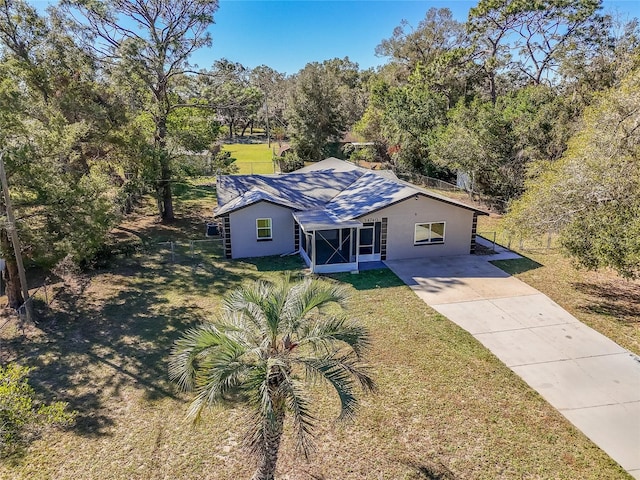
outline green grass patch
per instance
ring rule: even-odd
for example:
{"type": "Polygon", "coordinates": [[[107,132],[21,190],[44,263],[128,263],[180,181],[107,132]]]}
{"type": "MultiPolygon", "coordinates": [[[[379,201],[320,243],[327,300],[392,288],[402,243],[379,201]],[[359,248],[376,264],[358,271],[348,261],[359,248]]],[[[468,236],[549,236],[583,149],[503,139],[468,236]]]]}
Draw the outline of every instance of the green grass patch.
{"type": "Polygon", "coordinates": [[[240,169],[239,174],[274,174],[273,157],[273,143],[271,148],[265,143],[238,143],[236,144],[225,144],[223,149],[230,152],[232,156],[237,159],[235,163],[240,169]]]}
{"type": "MultiPolygon", "coordinates": [[[[173,343],[183,331],[196,323],[217,318],[223,294],[247,281],[278,278],[286,270],[303,272],[303,262],[296,256],[260,258],[235,261],[224,259],[220,242],[197,243],[191,250],[191,241],[204,238],[200,228],[212,197],[187,190],[177,204],[177,223],[167,226],[157,222],[152,200],[120,227],[143,240],[145,250],[102,269],[87,273],[78,285],[51,285],[48,293],[55,298],[48,308],[39,302],[39,324],[21,334],[17,328],[0,330],[1,361],[15,360],[33,368],[32,384],[41,398],[64,400],[79,414],[75,427],[50,434],[33,444],[25,456],[0,463],[0,479],[172,479],[205,478],[224,480],[250,478],[255,466],[240,446],[247,418],[244,410],[219,407],[205,413],[204,423],[194,427],[185,421],[189,400],[168,381],[167,360],[173,343]],[[158,245],[160,239],[176,241],[173,256],[166,244],[158,245]]],[[[367,358],[379,388],[375,395],[363,398],[358,416],[346,425],[335,421],[338,410],[335,397],[323,389],[313,392],[317,450],[308,462],[296,456],[292,441],[284,440],[278,467],[278,478],[379,479],[469,478],[478,479],[550,478],[575,479],[629,478],[623,470],[470,335],[427,306],[389,270],[375,270],[359,273],[333,275],[331,280],[345,284],[352,294],[347,313],[371,328],[373,342],[367,358]]]]}
{"type": "Polygon", "coordinates": [[[526,272],[542,267],[542,265],[535,261],[528,258],[518,258],[520,259],[499,260],[489,262],[491,263],[509,274],[514,275],[526,272]]]}

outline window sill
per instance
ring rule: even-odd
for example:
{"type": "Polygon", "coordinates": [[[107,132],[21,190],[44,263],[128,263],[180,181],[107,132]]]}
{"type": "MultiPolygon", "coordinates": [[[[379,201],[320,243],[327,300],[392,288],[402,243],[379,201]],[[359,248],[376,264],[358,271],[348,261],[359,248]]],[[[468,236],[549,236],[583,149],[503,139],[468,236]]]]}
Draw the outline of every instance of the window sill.
{"type": "Polygon", "coordinates": [[[270,238],[260,238],[255,240],[259,241],[257,242],[262,242],[271,241],[274,239],[270,238]]]}
{"type": "Polygon", "coordinates": [[[421,246],[438,245],[442,245],[446,242],[442,241],[440,241],[438,242],[420,243],[414,243],[414,246],[421,246]]]}

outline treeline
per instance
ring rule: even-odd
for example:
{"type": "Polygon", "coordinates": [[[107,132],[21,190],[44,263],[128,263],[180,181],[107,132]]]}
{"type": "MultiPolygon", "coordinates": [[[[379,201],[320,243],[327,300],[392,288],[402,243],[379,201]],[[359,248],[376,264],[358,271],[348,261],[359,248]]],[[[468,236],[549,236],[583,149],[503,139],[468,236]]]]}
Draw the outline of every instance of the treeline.
{"type": "MultiPolygon", "coordinates": [[[[216,0],[158,0],[153,2],[65,0],[42,14],[23,0],[0,0],[0,142],[25,257],[48,268],[65,259],[83,266],[103,252],[107,233],[144,193],[156,194],[159,215],[165,222],[173,219],[173,185],[187,175],[203,170],[194,153],[208,155],[221,170],[230,163],[218,150],[221,137],[241,135],[259,126],[275,141],[290,140],[294,158],[316,161],[330,154],[382,161],[400,169],[451,180],[460,171],[472,182],[474,190],[492,200],[501,209],[513,209],[514,227],[535,231],[580,232],[591,225],[584,218],[600,219],[582,243],[571,233],[564,245],[580,254],[588,266],[612,265],[627,276],[638,275],[638,240],[619,243],[615,260],[601,247],[594,252],[592,239],[599,235],[603,246],[613,231],[621,238],[634,223],[631,213],[617,223],[609,220],[607,212],[637,207],[638,129],[637,85],[640,37],[636,20],[624,23],[602,13],[599,0],[482,1],[469,12],[468,22],[458,22],[447,9],[430,9],[418,25],[401,24],[375,50],[389,61],[378,69],[364,71],[347,58],[309,64],[290,77],[265,66],[250,69],[227,59],[216,60],[209,68],[195,71],[188,61],[194,51],[211,44],[209,32],[218,5],[216,0]],[[596,190],[574,194],[572,202],[555,200],[568,186],[556,188],[558,179],[570,179],[596,190]],[[374,147],[336,152],[336,145],[348,134],[374,147]],[[609,143],[594,145],[588,131],[609,143]],[[580,171],[593,163],[601,174],[580,171]],[[613,104],[617,109],[614,118],[604,115],[613,104]],[[549,205],[534,202],[541,194],[549,205]],[[623,170],[618,162],[620,156],[627,159],[623,170]],[[576,212],[585,214],[576,224],[576,212]],[[581,194],[595,200],[585,203],[581,194]]],[[[23,303],[6,220],[0,226],[0,252],[6,260],[5,276],[10,304],[15,307],[23,303]]]]}

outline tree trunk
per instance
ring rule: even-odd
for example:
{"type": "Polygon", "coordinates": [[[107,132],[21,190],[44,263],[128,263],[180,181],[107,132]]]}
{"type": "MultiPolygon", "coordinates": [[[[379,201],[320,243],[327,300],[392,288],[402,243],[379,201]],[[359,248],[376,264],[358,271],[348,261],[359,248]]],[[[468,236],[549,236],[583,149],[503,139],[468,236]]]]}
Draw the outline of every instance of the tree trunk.
{"type": "Polygon", "coordinates": [[[169,154],[166,147],[167,125],[167,118],[166,114],[161,114],[156,119],[156,136],[155,140],[157,153],[158,154],[161,168],[160,179],[158,186],[158,199],[160,214],[163,221],[170,221],[174,220],[174,214],[172,198],[171,175],[171,170],[169,154]]]}
{"type": "Polygon", "coordinates": [[[4,229],[0,229],[0,250],[4,256],[5,264],[5,268],[2,273],[5,283],[5,291],[8,299],[8,303],[11,308],[16,309],[20,307],[24,302],[17,264],[14,257],[13,248],[8,236],[8,232],[4,229]]]}
{"type": "MultiPolygon", "coordinates": [[[[244,138],[246,131],[246,130],[252,123],[253,122],[249,121],[243,126],[241,133],[241,138],[244,138]]],[[[252,134],[252,131],[251,132],[252,134]]]]}
{"type": "Polygon", "coordinates": [[[274,480],[277,461],[280,443],[283,431],[283,427],[285,414],[284,409],[280,409],[276,414],[275,420],[271,421],[265,420],[264,447],[263,454],[259,461],[258,467],[251,480],[274,480]]]}

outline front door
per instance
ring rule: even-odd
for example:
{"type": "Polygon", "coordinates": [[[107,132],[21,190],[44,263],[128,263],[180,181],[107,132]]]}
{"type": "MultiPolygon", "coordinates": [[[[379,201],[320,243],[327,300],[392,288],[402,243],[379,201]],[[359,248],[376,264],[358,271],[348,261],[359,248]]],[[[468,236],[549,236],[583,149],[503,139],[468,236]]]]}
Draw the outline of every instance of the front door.
{"type": "Polygon", "coordinates": [[[363,227],[360,228],[359,233],[359,243],[358,247],[359,261],[361,262],[374,261],[381,261],[381,222],[370,222],[368,223],[363,223],[363,227]]]}

